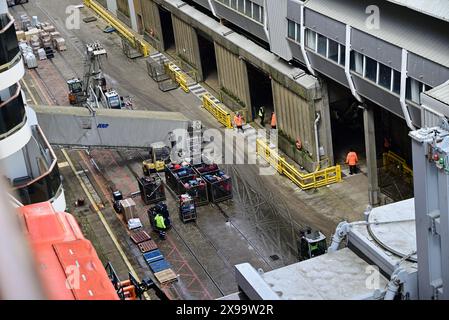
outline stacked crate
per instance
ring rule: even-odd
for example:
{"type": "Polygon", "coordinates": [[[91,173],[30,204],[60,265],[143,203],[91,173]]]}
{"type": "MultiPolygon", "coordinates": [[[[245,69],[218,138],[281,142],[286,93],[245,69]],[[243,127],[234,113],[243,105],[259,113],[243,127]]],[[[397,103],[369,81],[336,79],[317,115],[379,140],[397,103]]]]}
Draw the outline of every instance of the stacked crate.
{"type": "Polygon", "coordinates": [[[51,47],[52,45],[52,41],[51,37],[49,33],[44,31],[41,31],[40,34],[40,38],[41,44],[44,48],[47,47],[51,47]]]}

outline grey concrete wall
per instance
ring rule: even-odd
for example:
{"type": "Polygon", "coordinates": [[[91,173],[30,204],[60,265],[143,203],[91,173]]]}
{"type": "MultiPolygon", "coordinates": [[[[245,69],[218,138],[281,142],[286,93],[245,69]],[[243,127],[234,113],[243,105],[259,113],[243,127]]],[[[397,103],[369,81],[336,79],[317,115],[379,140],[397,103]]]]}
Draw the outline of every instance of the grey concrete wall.
{"type": "Polygon", "coordinates": [[[215,48],[219,81],[220,88],[242,102],[242,107],[246,107],[248,111],[251,110],[251,102],[248,81],[248,75],[246,65],[244,61],[221,45],[215,44],[215,48]]]}
{"type": "Polygon", "coordinates": [[[176,129],[187,129],[188,121],[182,114],[173,112],[132,111],[124,110],[98,109],[95,116],[92,116],[86,108],[70,107],[52,107],[52,108],[36,106],[32,108],[36,112],[38,121],[48,140],[51,144],[60,145],[85,146],[124,147],[135,147],[139,148],[146,147],[155,142],[161,141],[168,142],[168,133],[176,129]]]}
{"type": "Polygon", "coordinates": [[[151,0],[140,0],[141,4],[143,21],[144,29],[144,36],[146,40],[150,42],[153,46],[159,50],[163,50],[163,36],[158,6],[151,0]]]}
{"type": "Polygon", "coordinates": [[[195,29],[180,19],[175,16],[172,16],[173,27],[176,46],[176,51],[179,56],[192,67],[199,72],[198,81],[203,79],[201,67],[201,61],[198,42],[198,38],[195,29]]]}

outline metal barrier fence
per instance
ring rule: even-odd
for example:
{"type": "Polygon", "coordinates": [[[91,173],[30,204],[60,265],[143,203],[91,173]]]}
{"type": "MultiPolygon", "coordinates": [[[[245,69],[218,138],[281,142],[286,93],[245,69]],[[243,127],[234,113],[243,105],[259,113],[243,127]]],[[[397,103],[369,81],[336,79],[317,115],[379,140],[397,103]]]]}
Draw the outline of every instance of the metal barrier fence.
{"type": "Polygon", "coordinates": [[[391,151],[387,151],[389,152],[383,153],[383,163],[384,167],[389,167],[393,166],[399,169],[401,173],[410,178],[413,179],[413,171],[408,165],[406,162],[407,161],[395,153],[391,151]]]}
{"type": "Polygon", "coordinates": [[[209,112],[222,124],[227,128],[233,128],[233,127],[231,120],[231,114],[223,109],[220,104],[215,103],[211,98],[211,94],[205,94],[202,96],[203,106],[208,112],[209,112]]]}
{"type": "Polygon", "coordinates": [[[341,173],[341,167],[338,165],[307,174],[300,173],[295,167],[290,164],[275,151],[271,149],[269,145],[263,139],[257,139],[256,146],[257,154],[267,161],[270,165],[274,167],[278,173],[287,177],[300,188],[304,190],[326,186],[330,184],[337,183],[342,180],[341,173]]]}
{"type": "Polygon", "coordinates": [[[191,92],[190,91],[187,84],[187,75],[184,74],[175,64],[171,62],[164,63],[164,67],[166,72],[174,81],[178,83],[181,88],[187,93],[191,92]]]}
{"type": "Polygon", "coordinates": [[[138,51],[145,57],[149,56],[150,50],[150,46],[145,41],[140,39],[127,27],[111,14],[104,8],[93,0],[84,0],[85,6],[90,8],[94,10],[97,14],[105,20],[120,33],[121,36],[129,42],[132,47],[138,51]]]}

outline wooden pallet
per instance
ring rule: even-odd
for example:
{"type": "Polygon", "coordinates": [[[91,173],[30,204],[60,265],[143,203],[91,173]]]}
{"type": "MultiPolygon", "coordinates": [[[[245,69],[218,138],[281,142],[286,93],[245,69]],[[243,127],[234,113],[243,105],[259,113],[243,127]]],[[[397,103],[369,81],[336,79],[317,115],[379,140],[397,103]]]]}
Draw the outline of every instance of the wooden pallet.
{"type": "Polygon", "coordinates": [[[151,238],[146,231],[136,231],[132,233],[131,233],[130,237],[135,244],[138,244],[147,241],[151,240],[151,238]]]}
{"type": "Polygon", "coordinates": [[[171,283],[177,281],[177,276],[173,270],[171,269],[167,269],[160,272],[155,273],[154,275],[158,281],[162,284],[166,284],[171,283]]]}
{"type": "Polygon", "coordinates": [[[138,246],[141,252],[144,253],[149,252],[153,250],[158,249],[158,247],[156,243],[152,240],[149,240],[138,244],[138,246]]]}

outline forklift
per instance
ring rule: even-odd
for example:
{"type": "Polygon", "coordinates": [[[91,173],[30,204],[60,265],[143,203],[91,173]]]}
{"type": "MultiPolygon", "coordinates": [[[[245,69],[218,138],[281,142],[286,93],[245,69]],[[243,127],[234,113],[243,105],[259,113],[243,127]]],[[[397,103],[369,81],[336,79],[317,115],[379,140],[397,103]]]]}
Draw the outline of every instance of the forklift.
{"type": "Polygon", "coordinates": [[[85,102],[86,102],[87,98],[86,94],[83,88],[83,84],[81,80],[77,78],[74,78],[67,81],[67,84],[69,91],[68,97],[70,105],[80,105],[85,102]]]}
{"type": "Polygon", "coordinates": [[[327,247],[326,236],[317,230],[313,230],[309,227],[299,232],[299,236],[297,241],[298,251],[298,257],[299,261],[307,260],[321,255],[327,253],[327,247]]]}
{"type": "Polygon", "coordinates": [[[156,142],[158,143],[154,143],[150,146],[149,153],[149,159],[142,161],[142,169],[145,176],[149,176],[151,173],[160,172],[164,171],[166,164],[170,163],[170,148],[166,144],[161,142],[156,142]]]}

